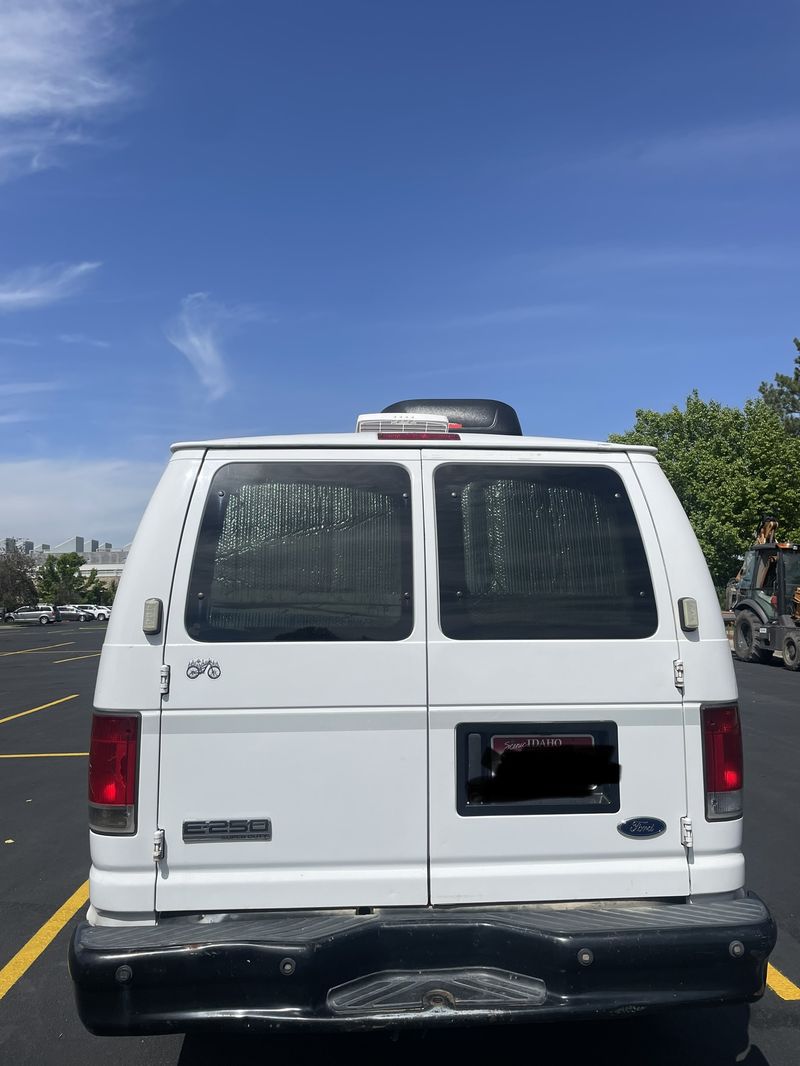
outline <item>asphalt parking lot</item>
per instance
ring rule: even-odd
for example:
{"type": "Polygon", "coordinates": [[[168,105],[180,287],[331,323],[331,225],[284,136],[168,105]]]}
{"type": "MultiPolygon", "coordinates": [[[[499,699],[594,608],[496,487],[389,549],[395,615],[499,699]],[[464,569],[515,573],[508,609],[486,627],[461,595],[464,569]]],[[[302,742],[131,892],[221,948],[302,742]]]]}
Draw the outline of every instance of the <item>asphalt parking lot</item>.
{"type": "Polygon", "coordinates": [[[705,1066],[793,1066],[800,1061],[800,918],[798,909],[800,810],[795,797],[800,757],[800,675],[782,669],[778,659],[772,667],[737,664],[745,739],[746,773],[746,851],[749,886],[768,900],[781,932],[765,998],[750,1007],[681,1011],[665,1015],[606,1022],[460,1030],[403,1035],[396,1040],[385,1034],[308,1038],[159,1037],[106,1039],[91,1036],[81,1027],[74,1010],[66,957],[70,930],[85,910],[88,846],[85,779],[93,689],[105,624],[93,622],[41,627],[0,626],[0,1062],[12,1064],[179,1064],[287,1062],[404,1062],[421,1055],[472,1062],[513,1059],[584,1066],[701,1063],[705,1066]]]}

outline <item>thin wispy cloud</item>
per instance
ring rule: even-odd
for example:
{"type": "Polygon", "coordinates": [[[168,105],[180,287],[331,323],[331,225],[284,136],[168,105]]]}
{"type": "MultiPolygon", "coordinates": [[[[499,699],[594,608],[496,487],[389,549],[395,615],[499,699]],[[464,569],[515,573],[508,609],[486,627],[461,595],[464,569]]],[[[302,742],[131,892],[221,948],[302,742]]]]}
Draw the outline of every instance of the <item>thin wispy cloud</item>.
{"type": "Polygon", "coordinates": [[[756,162],[761,166],[770,161],[797,159],[800,154],[800,120],[792,118],[710,128],[659,138],[644,146],[639,162],[653,167],[682,168],[689,166],[693,168],[704,167],[711,164],[756,162]]]}
{"type": "Polygon", "coordinates": [[[168,341],[185,356],[206,390],[209,400],[218,400],[230,390],[231,385],[223,344],[242,323],[261,317],[256,309],[249,307],[233,307],[212,301],[207,293],[199,292],[187,295],[182,301],[179,314],[166,325],[165,334],[168,341]]]}
{"type": "Polygon", "coordinates": [[[633,273],[733,269],[782,269],[788,265],[785,250],[775,248],[734,245],[628,245],[599,244],[559,251],[547,256],[540,254],[515,258],[510,265],[515,270],[525,269],[534,271],[538,274],[571,275],[587,273],[599,278],[612,273],[633,273]]]}
{"type": "Polygon", "coordinates": [[[0,425],[7,425],[24,423],[34,420],[40,416],[30,413],[21,411],[16,412],[0,413],[0,425]]]}
{"type": "Polygon", "coordinates": [[[91,141],[85,125],[106,116],[135,93],[131,79],[119,73],[119,57],[128,37],[127,14],[132,5],[108,0],[4,0],[0,5],[0,181],[56,164],[64,148],[91,141]]]}
{"type": "Polygon", "coordinates": [[[7,346],[29,348],[39,347],[39,341],[33,338],[27,337],[0,337],[0,346],[7,346]]]}
{"type": "Polygon", "coordinates": [[[578,167],[614,171],[630,167],[673,178],[685,173],[693,175],[703,171],[718,180],[724,177],[734,178],[751,165],[756,165],[761,173],[772,168],[796,164],[800,158],[800,119],[788,117],[735,124],[723,124],[664,134],[621,145],[602,156],[582,161],[578,167]]]}
{"type": "Polygon", "coordinates": [[[105,349],[110,347],[109,342],[81,334],[60,334],[58,338],[60,342],[66,344],[88,346],[105,349]]]}
{"type": "Polygon", "coordinates": [[[98,262],[84,262],[75,264],[55,264],[47,266],[39,266],[17,271],[0,279],[0,312],[13,312],[37,308],[59,301],[73,294],[87,278],[102,265],[98,262]]]}
{"type": "Polygon", "coordinates": [[[84,530],[118,544],[129,542],[164,464],[117,459],[88,460],[75,456],[62,456],[43,459],[25,460],[0,460],[0,483],[3,487],[3,516],[5,531],[1,535],[20,534],[35,540],[55,544],[84,530]]]}
{"type": "Polygon", "coordinates": [[[45,381],[41,382],[32,382],[0,383],[0,397],[17,396],[26,395],[56,391],[62,387],[59,382],[51,381],[45,381]]]}
{"type": "Polygon", "coordinates": [[[500,369],[527,368],[544,365],[548,361],[546,357],[539,356],[526,358],[507,360],[498,360],[489,358],[474,362],[438,365],[410,371],[408,375],[417,378],[429,378],[443,376],[452,376],[456,374],[477,372],[484,373],[494,373],[500,369]]]}
{"type": "MultiPolygon", "coordinates": [[[[41,396],[58,390],[62,387],[60,383],[55,381],[23,381],[19,382],[0,382],[0,400],[4,407],[13,406],[15,400],[25,397],[41,396]]],[[[37,420],[43,417],[40,411],[17,408],[10,410],[0,410],[0,426],[18,425],[37,420]]]]}
{"type": "Polygon", "coordinates": [[[440,325],[445,328],[455,328],[500,325],[510,325],[533,321],[573,316],[584,312],[588,309],[586,304],[552,304],[548,305],[535,305],[506,308],[469,315],[460,316],[444,320],[440,325]]]}

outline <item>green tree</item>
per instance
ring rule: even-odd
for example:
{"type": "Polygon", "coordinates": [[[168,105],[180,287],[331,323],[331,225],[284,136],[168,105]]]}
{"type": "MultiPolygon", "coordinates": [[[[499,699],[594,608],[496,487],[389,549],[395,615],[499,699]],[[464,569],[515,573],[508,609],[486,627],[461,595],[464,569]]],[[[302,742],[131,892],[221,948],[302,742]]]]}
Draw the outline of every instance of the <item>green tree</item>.
{"type": "Polygon", "coordinates": [[[795,337],[793,342],[797,351],[794,362],[795,366],[793,376],[777,373],[773,383],[763,382],[759,387],[759,392],[765,402],[782,420],[787,432],[800,437],[800,339],[795,337]]]}
{"type": "Polygon", "coordinates": [[[738,571],[740,556],[753,539],[761,516],[768,511],[779,517],[781,534],[795,540],[800,532],[800,438],[787,431],[779,414],[763,399],[748,401],[742,410],[701,399],[696,390],[687,398],[684,410],[676,406],[666,413],[638,409],[634,428],[622,435],[612,435],[611,440],[657,447],[658,459],[688,515],[704,553],[716,586],[722,586],[738,571]]]}
{"type": "Polygon", "coordinates": [[[35,564],[33,559],[16,550],[0,554],[0,606],[3,612],[25,604],[36,603],[38,593],[34,582],[35,564]]]}
{"type": "Polygon", "coordinates": [[[54,556],[50,554],[40,568],[37,581],[40,597],[43,602],[62,604],[74,603],[83,601],[85,582],[79,568],[84,564],[83,556],[74,552],[54,556]]]}
{"type": "Polygon", "coordinates": [[[97,604],[104,603],[104,594],[105,586],[102,581],[98,578],[96,569],[92,568],[84,580],[83,587],[83,598],[82,602],[93,604],[97,604]]]}
{"type": "Polygon", "coordinates": [[[109,607],[113,605],[118,586],[118,580],[113,580],[108,583],[102,583],[102,588],[101,597],[97,602],[101,604],[109,607]]]}

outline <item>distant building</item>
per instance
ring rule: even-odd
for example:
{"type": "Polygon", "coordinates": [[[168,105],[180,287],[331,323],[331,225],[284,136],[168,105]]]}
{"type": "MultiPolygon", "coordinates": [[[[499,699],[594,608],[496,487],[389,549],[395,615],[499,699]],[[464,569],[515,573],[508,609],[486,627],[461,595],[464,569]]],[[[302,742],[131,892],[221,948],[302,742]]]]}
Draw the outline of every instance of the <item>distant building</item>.
{"type": "Polygon", "coordinates": [[[19,538],[4,538],[4,551],[7,553],[19,552],[23,554],[31,554],[34,549],[34,545],[32,541],[19,538]]]}
{"type": "Polygon", "coordinates": [[[77,553],[82,554],[85,550],[85,542],[83,537],[77,536],[50,549],[51,554],[57,555],[71,553],[77,553]]]}
{"type": "Polygon", "coordinates": [[[101,542],[97,539],[76,536],[53,547],[44,542],[37,545],[32,541],[13,538],[3,538],[0,542],[0,551],[10,552],[19,551],[31,556],[37,567],[41,567],[49,555],[60,555],[73,552],[83,556],[84,563],[78,568],[85,577],[94,569],[97,573],[97,578],[107,585],[118,580],[122,573],[130,548],[130,544],[120,549],[114,549],[110,541],[101,542]]]}
{"type": "MultiPolygon", "coordinates": [[[[92,570],[96,571],[96,576],[98,580],[107,585],[118,582],[123,573],[124,565],[124,560],[114,563],[86,563],[79,568],[79,572],[84,578],[88,578],[92,570]]],[[[122,555],[123,553],[114,553],[110,553],[122,555]]]]}
{"type": "Polygon", "coordinates": [[[97,565],[124,563],[128,555],[127,551],[121,549],[111,550],[86,551],[82,553],[86,563],[97,565]]]}

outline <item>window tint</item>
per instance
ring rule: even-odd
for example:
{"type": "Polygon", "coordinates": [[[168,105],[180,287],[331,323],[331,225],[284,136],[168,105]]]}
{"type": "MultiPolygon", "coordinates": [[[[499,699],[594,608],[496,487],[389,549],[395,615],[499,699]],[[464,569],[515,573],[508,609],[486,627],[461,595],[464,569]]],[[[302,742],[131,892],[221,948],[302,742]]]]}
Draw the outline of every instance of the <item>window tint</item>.
{"type": "Polygon", "coordinates": [[[632,508],[620,478],[609,468],[526,465],[453,465],[438,468],[435,479],[440,593],[440,618],[443,634],[455,639],[602,639],[641,638],[651,635],[657,627],[657,613],[646,557],[632,508]]]}
{"type": "Polygon", "coordinates": [[[232,463],[216,473],[209,491],[190,578],[185,617],[188,634],[199,641],[399,640],[409,635],[412,627],[411,530],[410,480],[404,468],[386,464],[276,463],[232,463]]]}

